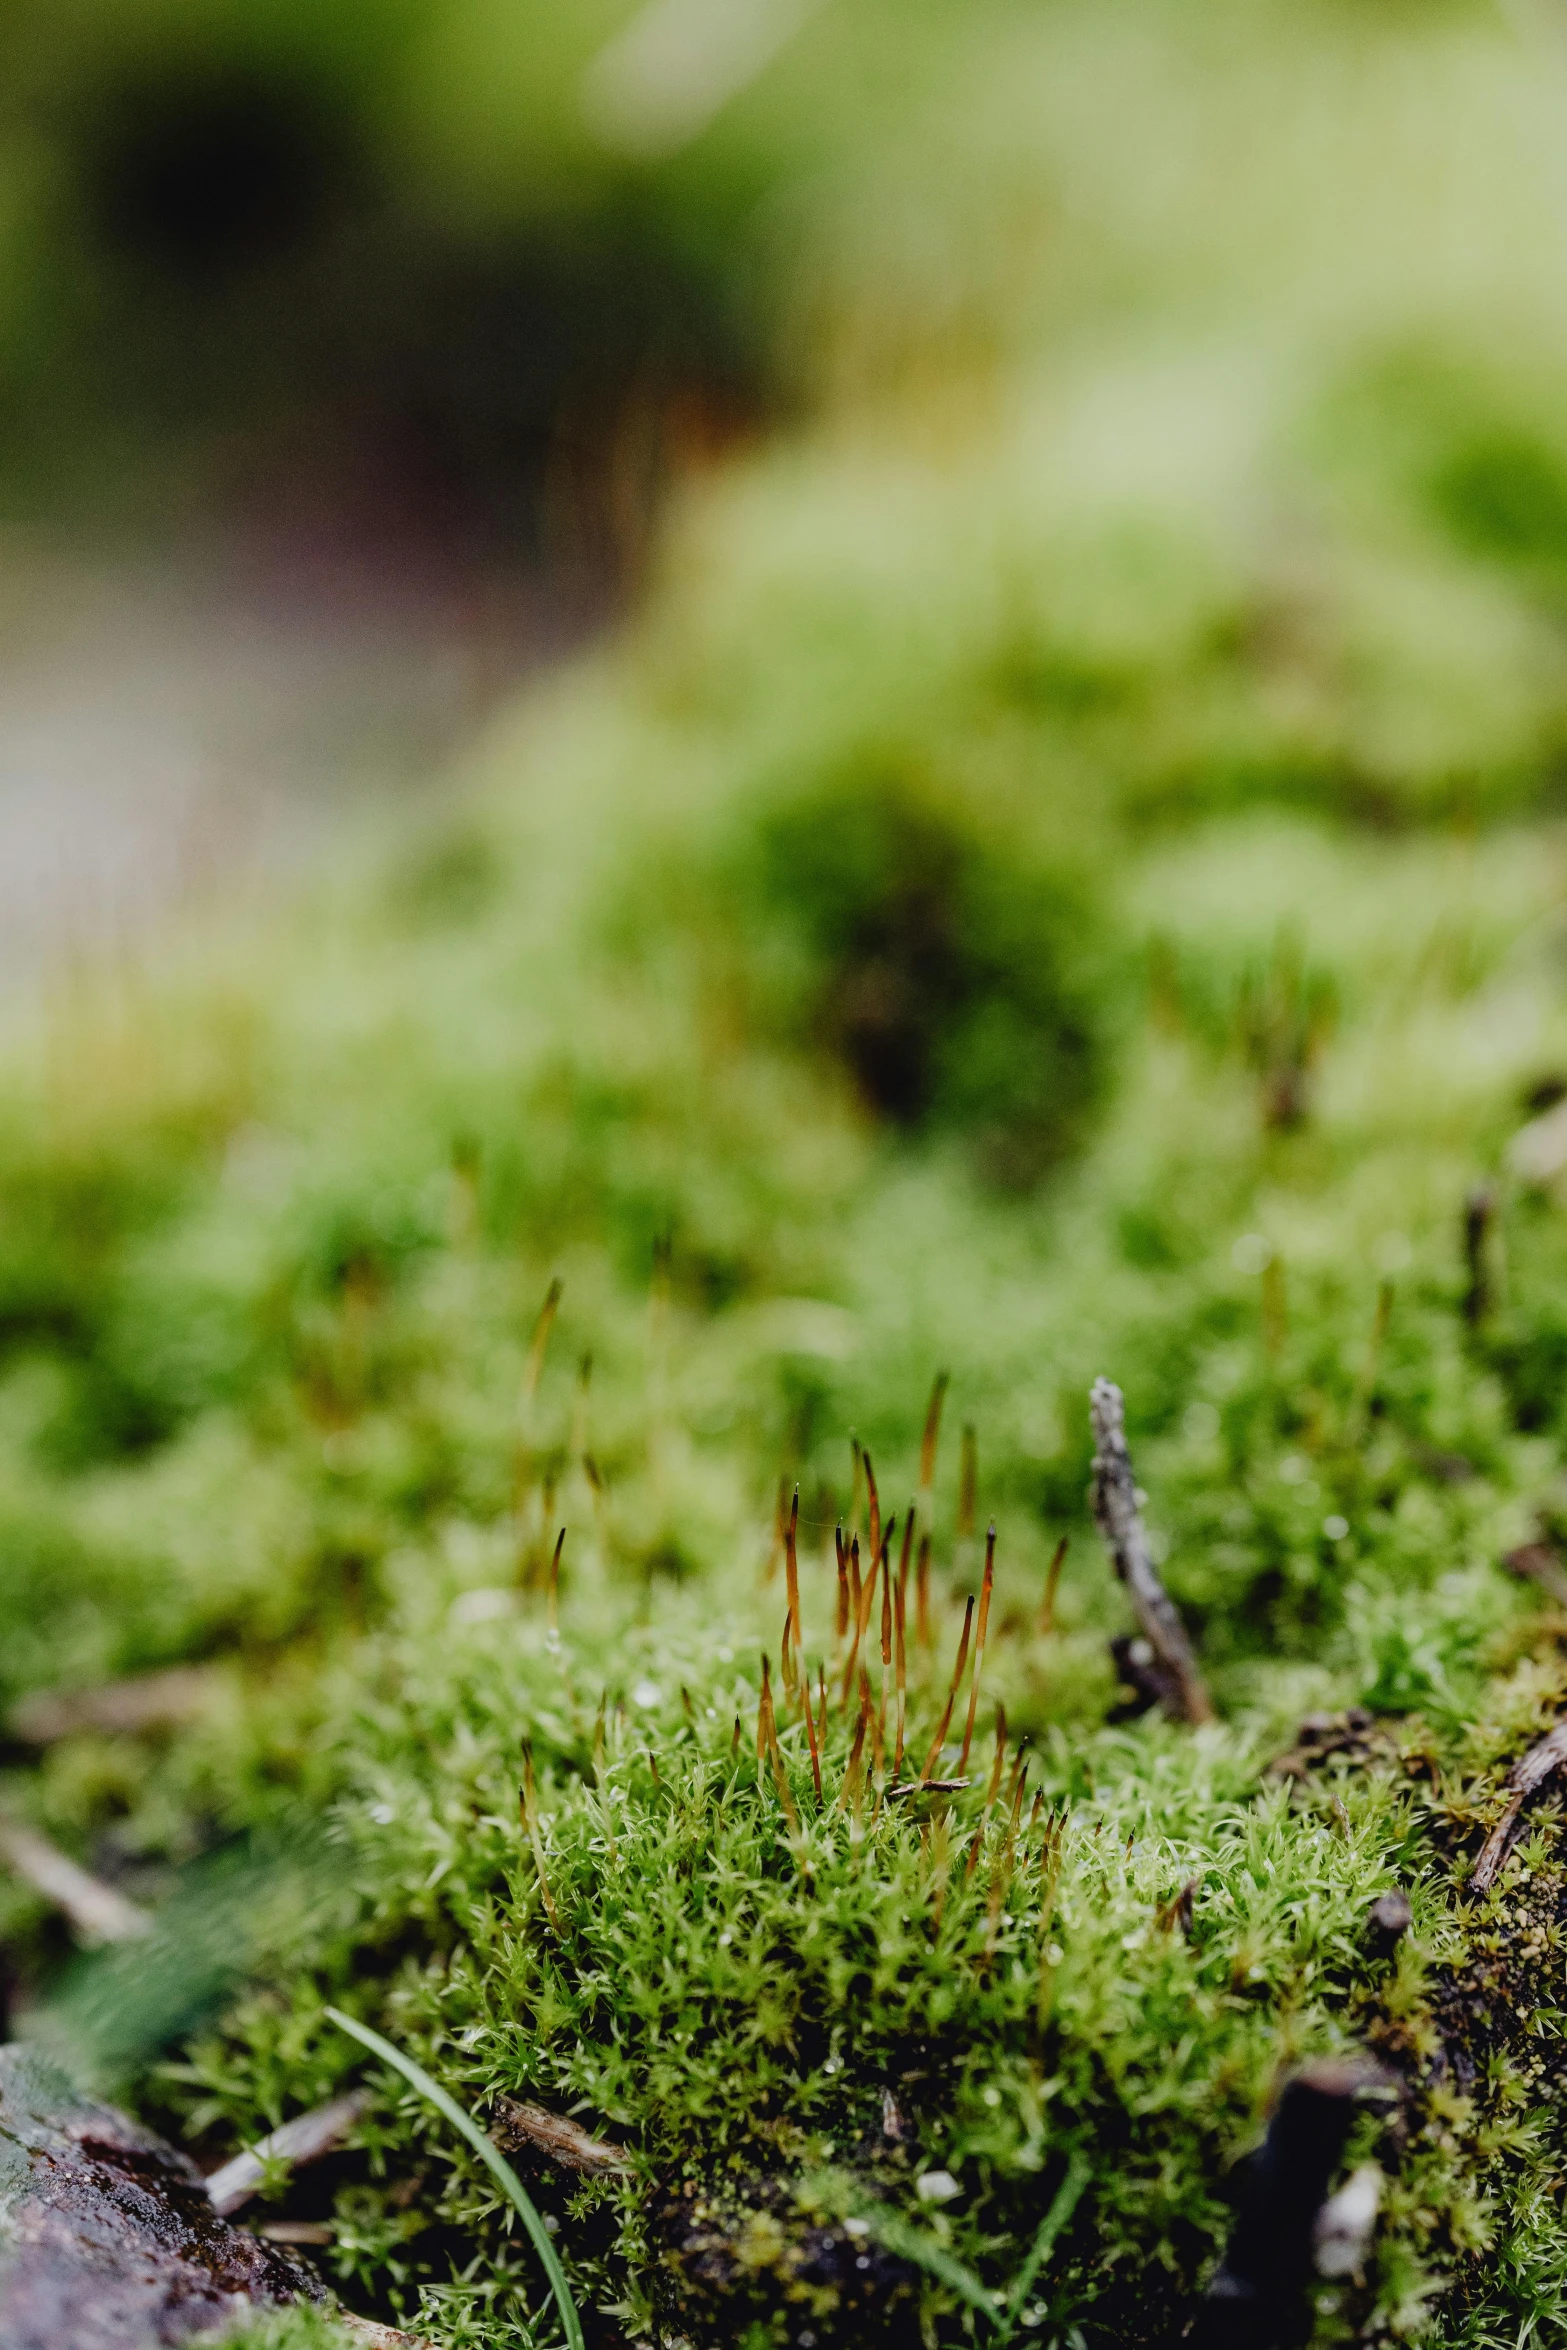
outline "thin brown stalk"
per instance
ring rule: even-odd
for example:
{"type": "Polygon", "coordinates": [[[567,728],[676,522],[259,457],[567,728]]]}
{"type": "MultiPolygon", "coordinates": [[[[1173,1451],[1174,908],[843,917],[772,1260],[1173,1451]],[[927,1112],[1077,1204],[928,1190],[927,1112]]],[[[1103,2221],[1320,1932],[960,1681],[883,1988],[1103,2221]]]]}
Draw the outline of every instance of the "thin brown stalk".
{"type": "Polygon", "coordinates": [[[996,1529],[993,1521],[987,1531],[986,1554],[979,1605],[975,1650],[975,1662],[961,1755],[957,1775],[962,1777],[967,1769],[977,1710],[993,1588],[996,1529]]]}
{"type": "Polygon", "coordinates": [[[762,1674],[762,1687],[758,1710],[756,1737],[756,1757],[759,1764],[766,1759],[770,1740],[770,1728],[773,1711],[769,1658],[764,1651],[761,1658],[762,1674]]]}
{"type": "Polygon", "coordinates": [[[1007,1743],[1007,1722],[1004,1704],[998,1702],[996,1712],[995,1738],[996,1746],[992,1771],[985,1799],[986,1810],[993,1804],[999,1789],[1005,1758],[1007,1743]]]}
{"type": "Polygon", "coordinates": [[[524,1408],[531,1406],[538,1387],[547,1348],[563,1291],[563,1282],[559,1276],[551,1280],[532,1332],[521,1385],[521,1401],[524,1408]]]}
{"type": "MultiPolygon", "coordinates": [[[[906,1727],[906,1624],[905,1577],[900,1574],[895,1601],[895,1676],[896,1688],[894,1780],[901,1778],[906,1727]]],[[[903,1559],[907,1562],[907,1541],[903,1559]]]]}
{"type": "MultiPolygon", "coordinates": [[[[822,1781],[817,1727],[813,1715],[808,1671],[801,1677],[800,1690],[804,1710],[813,1780],[818,1807],[822,1799],[822,1781]]],[[[821,1729],[825,1738],[825,1701],[821,1729]]]]}
{"type": "Polygon", "coordinates": [[[868,1718],[872,1740],[872,1768],[876,1776],[880,1777],[884,1758],[884,1740],[880,1720],[875,1706],[868,1672],[862,1665],[859,1677],[862,1713],[868,1718]]]}
{"type": "Polygon", "coordinates": [[[848,1521],[851,1537],[858,1531],[859,1515],[863,1486],[862,1452],[857,1439],[851,1436],[851,1451],[853,1466],[848,1521]]]}
{"type": "Polygon", "coordinates": [[[882,1583],[880,1649],[882,1667],[878,1733],[880,1741],[885,1745],[887,1704],[892,1673],[893,1623],[893,1607],[892,1576],[890,1570],[890,1543],[895,1521],[889,1521],[882,1553],[882,1583]]]}
{"type": "Polygon", "coordinates": [[[522,1820],[531,1846],[544,1906],[552,1927],[558,1936],[562,1933],[561,1922],[548,1880],[537,1807],[534,1765],[530,1743],[524,1742],[522,1749],[522,1783],[519,1800],[522,1820]]]}
{"type": "Polygon", "coordinates": [[[966,1604],[964,1621],[947,1702],[921,1774],[921,1783],[929,1782],[944,1746],[967,1660],[975,1603],[971,1594],[966,1604]]]}
{"type": "Polygon", "coordinates": [[[870,1455],[866,1449],[862,1448],[862,1458],[867,1488],[869,1515],[868,1550],[873,1561],[879,1556],[881,1545],[881,1516],[879,1496],[870,1455]]]}
{"type": "Polygon", "coordinates": [[[859,1575],[858,1537],[851,1545],[851,1579],[857,1602],[853,1630],[853,1638],[842,1684],[841,1705],[846,1710],[855,1681],[860,1651],[869,1622],[880,1564],[880,1559],[873,1559],[868,1577],[861,1583],[859,1575]]]}
{"type": "Polygon", "coordinates": [[[554,1548],[548,1575],[547,1591],[549,1628],[552,1632],[558,1628],[559,1579],[562,1551],[567,1529],[561,1526],[554,1548]]]}
{"type": "Polygon", "coordinates": [[[973,1423],[965,1423],[962,1431],[956,1533],[958,1540],[962,1543],[972,1539],[976,1522],[978,1469],[976,1432],[973,1423]]]}
{"type": "Polygon", "coordinates": [[[800,1834],[800,1822],[790,1787],[775,1723],[770,1715],[769,1728],[768,1754],[776,1789],[791,1839],[798,1841],[800,1834]]]}
{"type": "Polygon", "coordinates": [[[949,1373],[943,1369],[936,1374],[928,1406],[921,1445],[919,1480],[919,1504],[923,1523],[928,1525],[938,1446],[942,1410],[949,1382],[949,1373]]]}
{"type": "Polygon", "coordinates": [[[763,1574],[764,1585],[770,1585],[775,1577],[784,1542],[785,1514],[785,1502],[788,1489],[787,1480],[780,1477],[775,1498],[775,1508],[769,1550],[763,1574]]]}
{"type": "Polygon", "coordinates": [[[781,1673],[786,1699],[791,1705],[797,1700],[798,1690],[793,1651],[794,1619],[792,1609],[786,1609],[781,1646],[781,1673]]]}
{"type": "Polygon", "coordinates": [[[931,1540],[928,1532],[922,1534],[919,1543],[916,1568],[916,1638],[920,1648],[928,1650],[932,1643],[929,1601],[930,1589],[931,1540]]]}
{"type": "Polygon", "coordinates": [[[1038,1626],[1041,1635],[1049,1635],[1054,1631],[1056,1602],[1062,1568],[1069,1544],[1069,1536],[1064,1534],[1057,1543],[1048,1568],[1038,1626]]]}
{"type": "Polygon", "coordinates": [[[848,1578],[848,1558],[841,1524],[835,1528],[835,1547],[837,1574],[837,1598],[835,1622],[835,1642],[841,1644],[848,1630],[850,1597],[848,1578]]]}
{"type": "Polygon", "coordinates": [[[787,1594],[796,1648],[803,1653],[803,1636],[800,1603],[797,1548],[797,1534],[799,1507],[799,1486],[795,1484],[785,1531],[785,1551],[787,1594]]]}
{"type": "Polygon", "coordinates": [[[834,1809],[839,1812],[855,1797],[868,1721],[867,1711],[862,1706],[855,1732],[849,1761],[834,1809]]]}

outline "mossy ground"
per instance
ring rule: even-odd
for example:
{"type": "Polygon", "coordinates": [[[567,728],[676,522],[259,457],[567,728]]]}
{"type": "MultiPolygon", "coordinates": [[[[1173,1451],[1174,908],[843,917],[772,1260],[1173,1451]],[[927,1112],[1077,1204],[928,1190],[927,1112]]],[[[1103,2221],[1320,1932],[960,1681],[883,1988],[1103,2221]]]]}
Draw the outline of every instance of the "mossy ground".
{"type": "MultiPolygon", "coordinates": [[[[1496,2345],[1553,2325],[1562,2289],[1558,1813],[1547,1791],[1494,1895],[1464,1889],[1506,1767],[1562,1710],[1564,1619],[1499,1562],[1561,1521],[1567,1228],[1558,1199],[1505,1175],[1509,1137],[1566,1073],[1559,401],[1550,262],[1512,232],[1555,182],[1536,78],[1476,16],[1176,16],[1156,7],[1004,19],[937,125],[967,159],[941,199],[961,253],[1062,215],[1049,284],[964,261],[947,311],[908,175],[935,119],[914,105],[814,265],[845,376],[823,424],[691,491],[640,623],[497,729],[460,817],[274,914],[57,996],[12,1042],[0,1115],[0,1682],[7,1697],[191,1658],[215,1667],[213,1708],[170,1736],[75,1735],[8,1768],[6,1798],[160,1911],[148,1951],[69,1963],[61,1927],[9,1883],[0,1920],[31,2018],[214,2158],[367,2070],[322,2009],[346,2005],[410,2049],[481,2114],[529,2097],[626,2148],[630,2178],[583,2180],[521,2154],[599,2343],[982,2340],[969,2285],[1006,2296],[1075,2157],[1088,2180],[1017,2316],[1025,2338],[1151,2344],[1179,2319],[1224,2239],[1236,2171],[1286,2067],[1351,2043],[1379,2051],[1402,2093],[1356,2125],[1388,2188],[1365,2274],[1321,2296],[1320,2340],[1366,2331],[1496,2345]],[[950,1375],[933,1494],[930,1646],[910,1626],[909,1753],[924,1761],[991,1513],[999,1567],[968,1788],[897,1797],[842,1692],[832,1528],[870,1529],[854,1434],[902,1531],[934,1375],[950,1375]],[[1198,1732],[1125,1713],[1107,1647],[1128,1619],[1085,1515],[1089,1383],[1120,1381],[1153,1533],[1221,1716],[1198,1732]],[[829,1679],[818,1799],[804,1716],[783,1683],[778,1489],[800,1484],[803,1640],[829,1679]],[[1404,230],[1434,140],[1499,258],[1479,292],[1463,237],[1404,230]],[[1142,214],[1129,161],[1155,110],[1206,157],[1142,214]],[[1373,1727],[1279,1778],[1303,1716],[1356,1706],[1373,1727]],[[1353,240],[1306,209],[1349,159],[1361,201],[1353,240]],[[1401,1883],[1415,1924],[1392,1957],[1365,1934],[1367,1907],[1401,1883]],[[1499,1183],[1476,1293],[1463,1202],[1479,1178],[1499,1183]],[[763,1652],[778,1710],[779,1762],[757,1752],[763,1652]],[[526,1745],[536,1777],[537,1857],[517,1805],[526,1745]],[[1041,1624],[1048,1560],[1072,1536],[1052,1623],[1041,1624]],[[997,1701],[1011,1740],[991,1795],[997,1701]]],[[[350,2299],[456,2346],[551,2341],[541,2279],[477,2169],[423,2109],[385,2080],[352,2146],[262,2207],[333,2226],[323,2261],[350,2299]]],[[[881,1726],[880,1619],[862,1652],[881,1726]]]]}

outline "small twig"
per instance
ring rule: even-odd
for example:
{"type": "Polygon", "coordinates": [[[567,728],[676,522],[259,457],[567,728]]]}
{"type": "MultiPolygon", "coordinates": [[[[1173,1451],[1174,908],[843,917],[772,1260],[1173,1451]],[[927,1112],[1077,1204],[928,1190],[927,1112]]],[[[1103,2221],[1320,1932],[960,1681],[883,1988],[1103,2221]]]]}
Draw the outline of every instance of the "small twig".
{"type": "Polygon", "coordinates": [[[1124,1404],[1120,1388],[1101,1377],[1091,1391],[1091,1418],[1096,1447],[1093,1465],[1092,1502],[1094,1516],[1120,1579],[1126,1584],[1141,1630],[1169,1677],[1168,1711],[1192,1724],[1212,1721],[1214,1712],[1182,1622],[1159,1577],[1150,1552],[1124,1432],[1124,1404]]]}
{"type": "Polygon", "coordinates": [[[1525,1803],[1567,1760],[1567,1722],[1562,1722],[1514,1763],[1505,1780],[1509,1800],[1477,1859],[1471,1879],[1471,1891],[1481,1894],[1490,1890],[1521,1831],[1521,1817],[1525,1803]]]}
{"type": "Polygon", "coordinates": [[[0,1859],[62,1912],[76,1931],[87,1940],[102,1943],[126,1942],[149,1933],[153,1922],[148,1913],[79,1866],[39,1831],[0,1813],[0,1859]]]}
{"type": "Polygon", "coordinates": [[[339,2145],[373,2102],[366,2091],[354,2091],[332,2100],[288,2122],[230,2160],[206,2179],[207,2194],[215,2211],[224,2218],[243,2206],[261,2187],[269,2165],[285,2163],[296,2169],[322,2158],[339,2145]]]}
{"type": "Polygon", "coordinates": [[[221,1677],[208,1667],[177,1667],[78,1690],[38,1690],[21,1699],[11,1711],[6,1726],[13,1737],[29,1745],[46,1746],[77,1733],[134,1734],[148,1730],[178,1727],[212,1707],[222,1686],[221,1677]]]}
{"type": "Polygon", "coordinates": [[[528,2145],[565,2167],[590,2175],[629,2175],[634,2167],[632,2158],[620,2147],[591,2136],[573,2120],[551,2114],[546,2109],[502,2095],[496,2098],[492,2135],[505,2152],[528,2145]]]}

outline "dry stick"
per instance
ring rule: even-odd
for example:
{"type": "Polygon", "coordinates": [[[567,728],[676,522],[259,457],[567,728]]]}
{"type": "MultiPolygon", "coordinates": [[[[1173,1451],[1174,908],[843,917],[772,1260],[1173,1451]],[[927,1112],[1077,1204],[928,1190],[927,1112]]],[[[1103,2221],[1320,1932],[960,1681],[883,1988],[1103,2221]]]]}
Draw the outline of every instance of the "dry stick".
{"type": "Polygon", "coordinates": [[[1063,1535],[1058,1542],[1048,1567],[1038,1629],[1042,1635],[1050,1635],[1054,1629],[1056,1600],[1062,1568],[1069,1544],[1069,1536],[1063,1535]]]}
{"type": "Polygon", "coordinates": [[[986,1555],[979,1606],[975,1652],[975,1662],[963,1743],[957,1776],[962,1777],[967,1769],[977,1709],[993,1587],[996,1529],[993,1520],[987,1530],[986,1555]]]}
{"type": "Polygon", "coordinates": [[[916,1638],[921,1648],[928,1649],[931,1645],[931,1630],[929,1606],[931,1543],[930,1535],[927,1531],[920,1536],[915,1574],[916,1590],[916,1638]]]}
{"type": "Polygon", "coordinates": [[[206,2178],[205,2189],[215,2212],[226,2218],[253,2197],[264,2182],[269,2163],[285,2162],[296,2168],[314,2162],[334,2150],[365,2113],[372,2101],[367,2090],[352,2091],[301,2115],[259,2140],[206,2178]]]}
{"type": "Polygon", "coordinates": [[[965,1615],[953,1675],[945,1708],[921,1775],[921,1784],[929,1782],[944,1746],[967,1660],[970,1635],[976,1603],[971,1594],[966,1602],[965,1615]]]}
{"type": "Polygon", "coordinates": [[[1170,1694],[1165,1707],[1175,1718],[1198,1724],[1215,1718],[1182,1621],[1159,1578],[1149,1549],[1124,1432],[1124,1404],[1120,1388],[1101,1377],[1091,1390],[1091,1419],[1096,1445],[1091,1493],[1093,1513],[1117,1573],[1127,1587],[1139,1625],[1169,1680],[1170,1694]]]}
{"type": "Polygon", "coordinates": [[[624,2148],[593,2137],[572,2119],[550,2113],[547,2109],[503,2095],[496,2098],[492,2135],[505,2152],[526,2145],[542,2153],[561,2166],[589,2176],[626,2175],[633,2171],[633,2160],[624,2148]]]}
{"type": "Polygon", "coordinates": [[[537,1810],[534,1767],[530,1743],[525,1741],[522,1748],[523,1780],[519,1798],[522,1820],[530,1842],[538,1876],[542,1899],[551,1924],[558,1936],[561,1932],[561,1922],[548,1881],[537,1810]]]}
{"type": "Polygon", "coordinates": [[[1525,1801],[1567,1761],[1567,1722],[1562,1722],[1513,1764],[1505,1782],[1510,1799],[1475,1863],[1470,1889],[1479,1894],[1490,1890],[1521,1831],[1521,1817],[1525,1801]]]}
{"type": "Polygon", "coordinates": [[[90,1941],[105,1943],[129,1941],[149,1932],[153,1922],[149,1915],[110,1886],[89,1874],[38,1831],[10,1817],[0,1815],[0,1860],[59,1909],[77,1932],[90,1941]]]}

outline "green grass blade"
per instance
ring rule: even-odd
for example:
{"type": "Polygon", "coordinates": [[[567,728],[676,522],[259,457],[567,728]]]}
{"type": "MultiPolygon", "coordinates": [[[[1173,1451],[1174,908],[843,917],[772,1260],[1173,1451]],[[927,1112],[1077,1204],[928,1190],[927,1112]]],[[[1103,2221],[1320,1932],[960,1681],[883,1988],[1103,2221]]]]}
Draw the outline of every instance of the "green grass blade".
{"type": "Polygon", "coordinates": [[[1036,2279],[1060,2235],[1068,2223],[1090,2177],[1091,2166],[1082,2151],[1072,2155],[1064,2177],[1040,2225],[1031,2248],[1015,2282],[1007,2307],[1000,2341],[1007,2342],[1015,2330],[1036,2279]]]}
{"type": "Polygon", "coordinates": [[[575,2300],[547,2230],[535,2206],[512,2167],[468,2113],[412,2059],[377,2032],[330,2005],[325,2011],[331,2020],[400,2073],[429,2102],[463,2135],[489,2169],[519,2214],[539,2254],[561,2316],[569,2350],[584,2350],[584,2339],[575,2300]]]}
{"type": "Polygon", "coordinates": [[[875,2237],[889,2252],[921,2268],[959,2294],[969,2305],[986,2316],[993,2326],[1000,2323],[994,2297],[970,2269],[895,2213],[883,2207],[869,2207],[859,2214],[875,2237]]]}

